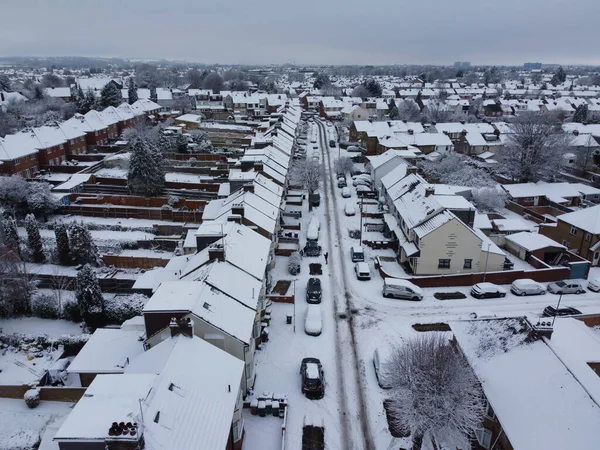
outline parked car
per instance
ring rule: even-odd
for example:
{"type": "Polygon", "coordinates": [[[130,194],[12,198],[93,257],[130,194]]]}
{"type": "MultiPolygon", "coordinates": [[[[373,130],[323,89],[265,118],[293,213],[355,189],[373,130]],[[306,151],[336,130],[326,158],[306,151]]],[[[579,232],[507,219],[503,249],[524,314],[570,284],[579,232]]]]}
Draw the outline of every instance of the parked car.
{"type": "Polygon", "coordinates": [[[541,295],[547,293],[543,285],[531,279],[519,279],[514,281],[511,285],[511,292],[515,294],[520,296],[533,295],[541,295]]]}
{"type": "Polygon", "coordinates": [[[423,292],[421,288],[407,280],[386,277],[384,280],[383,290],[382,292],[384,297],[418,301],[422,300],[423,296],[423,292]]]}
{"type": "Polygon", "coordinates": [[[356,146],[349,146],[348,148],[347,146],[347,151],[350,152],[358,152],[358,153],[362,152],[362,149],[360,147],[356,146]]]}
{"type": "Polygon", "coordinates": [[[305,320],[305,334],[312,336],[319,336],[322,332],[322,316],[321,309],[320,305],[316,304],[311,304],[307,306],[307,310],[305,320]]]}
{"type": "Polygon", "coordinates": [[[552,306],[547,306],[543,312],[543,316],[548,317],[561,316],[565,316],[578,315],[582,314],[580,311],[574,308],[566,306],[561,307],[557,309],[552,306]]]}
{"type": "Polygon", "coordinates": [[[347,187],[347,183],[345,179],[339,178],[337,184],[338,188],[343,188],[347,187]]]}
{"type": "Polygon", "coordinates": [[[370,275],[370,269],[367,263],[365,262],[357,262],[354,267],[357,279],[360,280],[370,280],[371,276],[370,275]]]}
{"type": "Polygon", "coordinates": [[[589,280],[587,288],[592,291],[595,292],[599,292],[600,290],[600,278],[589,280]]]}
{"type": "Polygon", "coordinates": [[[380,347],[375,349],[373,356],[373,363],[375,371],[376,378],[378,383],[381,388],[390,390],[391,386],[388,379],[389,375],[386,369],[386,365],[388,362],[391,355],[391,349],[387,347],[380,347]]]}
{"type": "Polygon", "coordinates": [[[317,257],[321,255],[321,247],[317,242],[311,241],[307,241],[306,245],[304,248],[303,252],[304,256],[313,257],[317,257]]]}
{"type": "Polygon", "coordinates": [[[369,180],[363,178],[359,178],[359,179],[354,180],[352,184],[356,187],[361,186],[365,186],[369,188],[370,190],[372,187],[372,182],[369,180]]]}
{"type": "Polygon", "coordinates": [[[322,295],[321,279],[314,277],[308,279],[306,290],[306,299],[307,303],[314,304],[321,303],[322,295]]]}
{"type": "Polygon", "coordinates": [[[379,196],[378,195],[377,191],[369,189],[364,186],[358,186],[357,189],[357,196],[359,198],[376,198],[379,196]],[[367,189],[361,189],[359,190],[358,188],[362,188],[360,187],[364,187],[367,189]]]}
{"type": "Polygon", "coordinates": [[[549,283],[547,287],[549,292],[556,294],[572,294],[570,293],[581,294],[585,292],[585,291],[580,283],[576,281],[570,280],[563,280],[565,281],[560,281],[549,283]]]}
{"type": "Polygon", "coordinates": [[[300,372],[302,380],[302,386],[301,384],[302,393],[309,398],[312,397],[316,399],[321,399],[324,395],[324,373],[320,359],[308,357],[302,360],[300,368],[300,372]]]}
{"type": "Polygon", "coordinates": [[[354,204],[350,203],[346,203],[344,209],[345,215],[348,216],[354,216],[356,213],[356,209],[354,204]]]}
{"type": "Polygon", "coordinates": [[[317,139],[316,138],[312,138],[311,141],[311,143],[317,143],[317,139]]]}
{"type": "Polygon", "coordinates": [[[474,297],[480,299],[485,298],[489,298],[506,297],[506,290],[500,286],[495,284],[486,282],[482,282],[477,284],[473,286],[470,293],[474,297]]]}
{"type": "Polygon", "coordinates": [[[351,192],[349,188],[347,187],[343,187],[345,188],[342,188],[341,194],[343,198],[350,198],[351,196],[351,192]]]}
{"type": "Polygon", "coordinates": [[[364,252],[362,247],[360,246],[352,246],[351,249],[351,258],[352,262],[363,262],[365,257],[364,256],[364,252]]]}
{"type": "Polygon", "coordinates": [[[317,207],[320,206],[320,193],[316,192],[312,194],[311,195],[311,203],[313,207],[317,207]]]}
{"type": "Polygon", "coordinates": [[[330,140],[329,143],[329,145],[331,148],[335,148],[336,144],[337,143],[333,140],[330,140]]]}

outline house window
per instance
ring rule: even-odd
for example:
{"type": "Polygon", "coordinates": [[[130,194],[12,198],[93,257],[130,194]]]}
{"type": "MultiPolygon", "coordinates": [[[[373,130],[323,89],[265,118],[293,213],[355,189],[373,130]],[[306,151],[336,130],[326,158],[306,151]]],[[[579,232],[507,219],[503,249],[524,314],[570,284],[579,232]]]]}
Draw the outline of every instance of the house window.
{"type": "Polygon", "coordinates": [[[243,421],[239,420],[233,424],[233,438],[234,442],[236,442],[240,440],[242,436],[243,428],[243,421]]]}
{"type": "Polygon", "coordinates": [[[569,246],[569,244],[566,240],[562,240],[562,245],[568,248],[569,246]]]}
{"type": "Polygon", "coordinates": [[[485,428],[481,428],[483,429],[476,430],[476,437],[479,444],[486,449],[489,449],[491,444],[491,438],[492,434],[491,431],[485,428]]]}
{"type": "Polygon", "coordinates": [[[52,159],[49,160],[49,165],[52,166],[54,165],[54,163],[52,159]]]}
{"type": "Polygon", "coordinates": [[[21,161],[20,158],[16,158],[14,161],[15,164],[20,164],[21,161]]]}
{"type": "Polygon", "coordinates": [[[438,269],[449,269],[450,267],[450,263],[451,259],[439,259],[438,269]]]}
{"type": "Polygon", "coordinates": [[[495,418],[495,414],[490,404],[486,400],[486,408],[485,417],[487,417],[489,419],[494,420],[495,418]]]}
{"type": "Polygon", "coordinates": [[[26,178],[30,178],[30,169],[26,169],[25,174],[26,174],[26,178]]]}
{"type": "Polygon", "coordinates": [[[534,201],[534,197],[527,197],[523,200],[526,202],[532,202],[534,201]]]}
{"type": "Polygon", "coordinates": [[[463,268],[466,269],[471,269],[472,267],[472,259],[465,259],[464,262],[463,268]]]}
{"type": "Polygon", "coordinates": [[[591,235],[590,233],[586,233],[585,238],[585,240],[589,242],[591,239],[591,235]]]}
{"type": "Polygon", "coordinates": [[[576,236],[577,232],[577,228],[573,226],[571,226],[570,233],[571,235],[576,236]]]}

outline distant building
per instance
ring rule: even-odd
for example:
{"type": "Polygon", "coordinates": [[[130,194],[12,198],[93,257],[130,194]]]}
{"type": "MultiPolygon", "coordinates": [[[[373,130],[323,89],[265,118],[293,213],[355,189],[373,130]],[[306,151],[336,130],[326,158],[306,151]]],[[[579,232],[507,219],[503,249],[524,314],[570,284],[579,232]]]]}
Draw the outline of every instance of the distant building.
{"type": "Polygon", "coordinates": [[[471,65],[471,63],[466,61],[457,61],[454,63],[454,67],[459,69],[463,68],[461,69],[469,68],[471,65]]]}
{"type": "Polygon", "coordinates": [[[524,64],[524,69],[527,70],[537,70],[541,69],[542,65],[542,63],[538,62],[527,62],[525,63],[524,64]]]}

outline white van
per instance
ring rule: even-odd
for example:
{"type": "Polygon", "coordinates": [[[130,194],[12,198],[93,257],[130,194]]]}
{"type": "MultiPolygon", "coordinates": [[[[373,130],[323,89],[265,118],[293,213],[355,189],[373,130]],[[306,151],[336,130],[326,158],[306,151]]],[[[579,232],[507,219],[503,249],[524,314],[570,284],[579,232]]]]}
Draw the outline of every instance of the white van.
{"type": "Polygon", "coordinates": [[[363,262],[364,260],[364,252],[361,246],[352,246],[351,249],[351,258],[352,262],[363,262]]]}
{"type": "Polygon", "coordinates": [[[370,280],[371,276],[370,275],[370,270],[368,264],[364,262],[357,262],[355,265],[355,270],[356,276],[358,280],[370,280]]]}
{"type": "Polygon", "coordinates": [[[395,298],[416,301],[422,300],[423,296],[423,292],[421,288],[406,280],[394,278],[384,278],[383,296],[389,298],[395,298]]]}
{"type": "Polygon", "coordinates": [[[308,226],[307,233],[307,240],[310,241],[318,241],[319,237],[319,230],[318,223],[316,222],[311,221],[308,226]]]}

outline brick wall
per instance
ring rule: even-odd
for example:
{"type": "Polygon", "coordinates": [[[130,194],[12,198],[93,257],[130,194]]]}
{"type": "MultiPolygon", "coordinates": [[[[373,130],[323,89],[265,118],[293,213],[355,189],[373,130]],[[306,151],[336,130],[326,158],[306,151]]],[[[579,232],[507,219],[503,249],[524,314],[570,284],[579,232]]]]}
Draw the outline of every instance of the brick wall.
{"type": "Polygon", "coordinates": [[[151,269],[157,267],[165,267],[169,261],[169,259],[158,258],[125,256],[115,255],[103,255],[103,260],[106,265],[121,268],[130,268],[151,269]]]}

